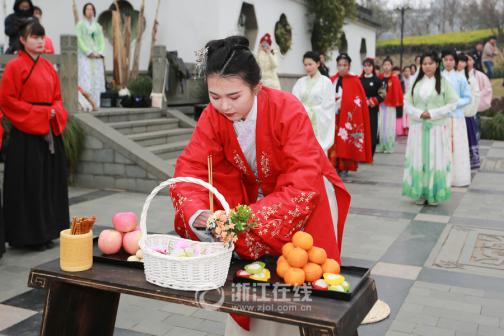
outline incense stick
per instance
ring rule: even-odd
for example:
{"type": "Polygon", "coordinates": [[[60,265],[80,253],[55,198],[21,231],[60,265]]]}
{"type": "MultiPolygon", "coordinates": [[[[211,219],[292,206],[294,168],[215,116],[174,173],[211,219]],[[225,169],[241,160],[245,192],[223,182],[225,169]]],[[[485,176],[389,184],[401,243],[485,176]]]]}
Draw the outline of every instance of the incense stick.
{"type": "MultiPolygon", "coordinates": [[[[212,155],[209,155],[208,158],[208,183],[213,186],[213,164],[212,155]]],[[[210,191],[209,192],[209,196],[210,210],[213,214],[214,210],[213,193],[210,191]]]]}

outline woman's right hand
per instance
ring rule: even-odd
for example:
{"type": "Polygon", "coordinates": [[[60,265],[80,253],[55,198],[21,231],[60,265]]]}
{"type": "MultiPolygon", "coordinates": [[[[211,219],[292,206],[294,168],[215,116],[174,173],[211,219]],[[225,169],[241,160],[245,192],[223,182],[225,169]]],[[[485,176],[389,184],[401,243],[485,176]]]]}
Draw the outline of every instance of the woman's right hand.
{"type": "Polygon", "coordinates": [[[197,217],[193,224],[193,227],[196,228],[206,229],[207,225],[208,218],[210,217],[211,213],[208,211],[204,211],[197,217]]]}

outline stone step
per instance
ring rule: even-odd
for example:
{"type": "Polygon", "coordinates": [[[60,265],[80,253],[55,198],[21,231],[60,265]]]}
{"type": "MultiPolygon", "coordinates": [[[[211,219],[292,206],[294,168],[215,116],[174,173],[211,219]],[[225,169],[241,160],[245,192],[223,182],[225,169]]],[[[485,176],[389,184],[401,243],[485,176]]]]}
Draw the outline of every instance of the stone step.
{"type": "Polygon", "coordinates": [[[152,119],[158,119],[166,116],[166,112],[164,109],[154,108],[134,108],[130,109],[115,108],[111,109],[108,109],[93,113],[92,115],[106,123],[111,123],[120,122],[141,120],[152,119]]]}
{"type": "Polygon", "coordinates": [[[166,144],[151,146],[147,147],[148,150],[157,155],[161,158],[165,160],[172,159],[176,159],[182,152],[187,145],[188,141],[180,141],[178,142],[174,142],[166,144]]]}
{"type": "Polygon", "coordinates": [[[176,162],[178,158],[174,158],[166,160],[165,161],[168,167],[168,169],[170,176],[173,176],[174,174],[176,162]]]}
{"type": "Polygon", "coordinates": [[[193,128],[175,128],[177,129],[172,129],[160,131],[141,133],[135,134],[131,134],[127,136],[131,140],[136,142],[143,147],[147,147],[166,144],[176,142],[189,140],[193,132],[193,128]]]}
{"type": "Polygon", "coordinates": [[[178,128],[179,124],[178,119],[174,118],[158,118],[154,119],[141,120],[127,121],[109,123],[108,125],[125,135],[167,130],[178,128]]]}

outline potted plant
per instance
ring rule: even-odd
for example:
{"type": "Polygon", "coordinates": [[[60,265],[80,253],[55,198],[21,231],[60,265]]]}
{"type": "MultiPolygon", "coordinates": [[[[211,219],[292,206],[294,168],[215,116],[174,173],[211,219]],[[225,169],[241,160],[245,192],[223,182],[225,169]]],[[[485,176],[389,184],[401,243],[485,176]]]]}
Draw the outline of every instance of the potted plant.
{"type": "Polygon", "coordinates": [[[136,108],[151,107],[151,102],[150,95],[152,91],[152,79],[148,76],[144,75],[140,75],[133,81],[129,84],[128,89],[131,95],[127,95],[122,98],[121,105],[124,107],[136,108]]]}

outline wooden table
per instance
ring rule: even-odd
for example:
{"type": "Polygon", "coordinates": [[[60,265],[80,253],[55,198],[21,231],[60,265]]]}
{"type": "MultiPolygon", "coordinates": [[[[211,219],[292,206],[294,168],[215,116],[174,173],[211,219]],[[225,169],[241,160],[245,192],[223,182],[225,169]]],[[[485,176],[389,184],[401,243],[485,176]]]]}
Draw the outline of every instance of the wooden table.
{"type": "MultiPolygon", "coordinates": [[[[57,335],[88,336],[113,335],[120,294],[126,294],[191,306],[202,307],[195,292],[173,290],[149,284],[145,279],[143,270],[104,263],[95,262],[92,269],[88,271],[72,273],[61,271],[58,259],[31,269],[28,283],[30,287],[47,289],[44,313],[40,335],[57,335]]],[[[299,326],[301,336],[334,335],[346,336],[357,335],[357,328],[377,300],[377,294],[374,279],[368,278],[352,300],[347,302],[310,295],[311,302],[299,302],[293,299],[293,294],[289,293],[290,302],[246,302],[246,308],[236,303],[237,287],[232,282],[232,277],[239,266],[232,264],[228,279],[223,289],[207,291],[204,296],[206,302],[203,307],[228,313],[234,313],[299,326]]],[[[268,296],[273,292],[268,288],[268,296]]]]}

